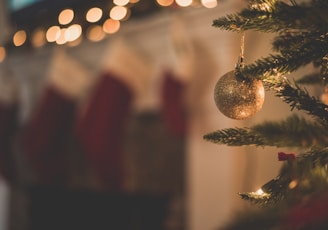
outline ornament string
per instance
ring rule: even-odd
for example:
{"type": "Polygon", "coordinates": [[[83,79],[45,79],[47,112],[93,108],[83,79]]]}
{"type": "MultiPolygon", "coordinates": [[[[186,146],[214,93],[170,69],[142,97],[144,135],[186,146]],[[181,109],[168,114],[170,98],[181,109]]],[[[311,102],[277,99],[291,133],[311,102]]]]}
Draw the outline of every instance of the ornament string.
{"type": "Polygon", "coordinates": [[[235,68],[238,73],[244,66],[244,52],[245,36],[245,32],[242,32],[242,34],[240,42],[240,52],[239,56],[238,61],[235,68]]]}

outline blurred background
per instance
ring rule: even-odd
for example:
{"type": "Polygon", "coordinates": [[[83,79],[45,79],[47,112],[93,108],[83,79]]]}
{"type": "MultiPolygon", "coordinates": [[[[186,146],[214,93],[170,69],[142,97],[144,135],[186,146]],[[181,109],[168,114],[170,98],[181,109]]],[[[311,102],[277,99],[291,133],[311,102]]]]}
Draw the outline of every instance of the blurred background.
{"type": "MultiPolygon", "coordinates": [[[[264,183],[276,176],[280,166],[275,148],[235,147],[218,146],[203,140],[203,135],[218,129],[249,126],[267,119],[273,120],[282,118],[289,111],[288,107],[268,93],[261,111],[247,120],[239,121],[230,119],[221,114],[215,106],[213,93],[216,81],[226,73],[234,69],[241,49],[241,34],[218,30],[212,27],[212,21],[221,16],[238,11],[248,3],[244,0],[113,0],[58,0],[54,1],[46,0],[0,0],[0,141],[1,149],[0,212],[0,230],[47,229],[99,229],[206,230],[219,229],[247,204],[238,197],[238,192],[255,191],[264,183]]],[[[246,65],[270,52],[270,35],[246,31],[245,42],[245,59],[246,65]]]]}

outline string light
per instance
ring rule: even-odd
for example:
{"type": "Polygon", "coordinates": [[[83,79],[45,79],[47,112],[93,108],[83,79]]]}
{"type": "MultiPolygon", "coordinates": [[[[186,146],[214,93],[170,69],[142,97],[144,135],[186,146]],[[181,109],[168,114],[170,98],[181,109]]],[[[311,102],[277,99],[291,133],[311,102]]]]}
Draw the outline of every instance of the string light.
{"type": "Polygon", "coordinates": [[[217,4],[217,0],[201,0],[201,3],[204,7],[209,8],[214,8],[216,7],[218,3],[217,4]]]}
{"type": "Polygon", "coordinates": [[[115,20],[122,20],[127,14],[127,8],[123,6],[114,6],[110,11],[110,15],[109,13],[110,18],[114,19],[115,20]]]}
{"type": "Polygon", "coordinates": [[[101,26],[97,25],[93,25],[95,26],[90,26],[87,31],[87,37],[90,41],[97,42],[102,40],[105,36],[105,34],[101,26]]]}
{"type": "Polygon", "coordinates": [[[249,193],[253,196],[257,197],[258,198],[265,198],[270,197],[270,194],[266,193],[260,188],[261,189],[259,189],[255,192],[253,192],[249,193]]]}
{"type": "Polygon", "coordinates": [[[103,13],[102,9],[98,8],[99,7],[95,7],[90,9],[89,9],[86,15],[86,19],[87,21],[92,23],[96,22],[100,20],[103,14],[103,13]]]}
{"type": "Polygon", "coordinates": [[[60,27],[58,26],[53,26],[49,28],[46,33],[46,38],[48,42],[54,42],[59,38],[60,34],[60,27]]]}
{"type": "Polygon", "coordinates": [[[105,33],[112,34],[116,33],[120,28],[120,21],[112,19],[108,19],[104,22],[103,26],[103,30],[105,33]]]}
{"type": "Polygon", "coordinates": [[[192,4],[192,0],[175,0],[175,1],[177,4],[178,5],[181,7],[187,7],[191,5],[192,4]]]}
{"type": "Polygon", "coordinates": [[[129,2],[129,0],[113,0],[113,3],[116,5],[120,6],[124,6],[128,4],[129,2]]]}
{"type": "Polygon", "coordinates": [[[82,32],[82,28],[81,26],[77,24],[74,24],[67,28],[67,30],[65,32],[65,39],[67,42],[71,42],[76,40],[81,36],[82,32]]]}
{"type": "Polygon", "coordinates": [[[258,195],[263,195],[264,193],[262,189],[261,188],[259,189],[254,193],[258,195]]]}
{"type": "Polygon", "coordinates": [[[174,2],[174,0],[157,0],[157,3],[161,6],[167,7],[168,6],[172,5],[174,2]]]}
{"type": "Polygon", "coordinates": [[[71,9],[66,9],[62,11],[61,12],[58,17],[58,20],[59,24],[64,25],[66,25],[70,23],[74,18],[74,11],[71,9]]]}
{"type": "MultiPolygon", "coordinates": [[[[47,42],[52,43],[54,42],[60,45],[67,43],[71,45],[79,44],[82,40],[82,26],[77,24],[72,25],[67,28],[60,28],[64,25],[67,25],[71,23],[75,16],[74,10],[68,8],[61,11],[58,16],[58,21],[59,25],[55,25],[50,27],[46,30],[38,28],[31,33],[30,41],[33,47],[43,47],[47,42]]],[[[87,30],[86,37],[92,41],[99,41],[103,39],[106,34],[115,34],[120,28],[121,22],[129,19],[131,13],[130,8],[132,6],[127,4],[136,4],[141,0],[113,0],[114,5],[109,12],[109,18],[102,25],[98,25],[91,27],[87,30]]],[[[103,10],[97,7],[93,7],[88,10],[85,16],[85,20],[91,23],[96,23],[100,21],[103,16],[103,10]]],[[[158,5],[165,7],[173,5],[175,1],[177,6],[184,7],[192,6],[194,0],[156,0],[158,5]]],[[[19,30],[14,35],[12,39],[14,45],[17,47],[24,45],[27,40],[27,33],[23,30],[19,30]]],[[[217,0],[199,0],[198,2],[207,8],[213,8],[217,6],[217,0]]],[[[4,47],[0,47],[0,62],[6,56],[4,47]]],[[[266,5],[252,5],[263,10],[268,10],[266,5]]]]}
{"type": "Polygon", "coordinates": [[[290,185],[288,185],[290,189],[294,189],[298,184],[297,180],[293,180],[288,184],[290,185]]]}
{"type": "Polygon", "coordinates": [[[5,60],[6,56],[6,51],[5,47],[1,46],[0,47],[0,63],[1,63],[5,60]]]}
{"type": "Polygon", "coordinates": [[[62,45],[66,43],[67,42],[65,34],[66,34],[67,29],[66,28],[62,28],[64,29],[61,29],[59,33],[59,37],[57,38],[56,42],[58,45],[62,45]]]}
{"type": "Polygon", "coordinates": [[[31,41],[33,46],[36,47],[43,47],[41,46],[45,45],[46,41],[46,37],[45,32],[44,30],[39,28],[40,29],[36,29],[33,33],[31,41]]]}
{"type": "Polygon", "coordinates": [[[22,46],[26,41],[27,37],[26,32],[24,30],[20,30],[16,32],[13,37],[13,41],[14,45],[18,47],[18,46],[22,46]]]}

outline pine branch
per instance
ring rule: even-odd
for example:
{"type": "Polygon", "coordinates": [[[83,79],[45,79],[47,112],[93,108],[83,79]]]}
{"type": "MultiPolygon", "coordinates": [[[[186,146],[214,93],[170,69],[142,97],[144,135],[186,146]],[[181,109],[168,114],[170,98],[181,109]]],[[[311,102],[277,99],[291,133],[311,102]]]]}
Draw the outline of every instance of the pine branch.
{"type": "Polygon", "coordinates": [[[308,31],[306,32],[288,32],[282,33],[277,37],[274,40],[272,44],[273,48],[273,50],[277,51],[285,55],[289,55],[289,52],[294,50],[298,50],[309,49],[309,48],[317,43],[327,43],[327,35],[324,33],[327,31],[321,32],[323,31],[308,31]]]}
{"type": "Polygon", "coordinates": [[[276,91],[276,96],[280,97],[283,101],[290,105],[292,111],[295,109],[304,111],[308,114],[318,118],[323,122],[327,124],[328,120],[328,106],[320,102],[319,100],[312,96],[310,96],[306,89],[303,89],[298,85],[296,83],[292,85],[288,81],[284,81],[281,83],[274,86],[269,86],[276,91]]]}
{"type": "Polygon", "coordinates": [[[299,67],[304,66],[316,60],[321,60],[327,55],[328,51],[328,41],[326,42],[319,42],[315,44],[311,44],[311,48],[306,46],[299,50],[295,50],[289,51],[289,55],[280,55],[282,54],[271,55],[265,58],[258,60],[251,64],[247,65],[243,68],[242,72],[246,77],[258,79],[263,78],[269,75],[275,75],[279,74],[282,75],[297,70],[299,67]]]}
{"type": "Polygon", "coordinates": [[[290,177],[284,176],[286,177],[279,177],[275,179],[273,179],[262,186],[263,193],[258,194],[257,192],[251,192],[239,193],[240,197],[245,200],[249,201],[254,204],[258,206],[263,207],[271,206],[276,204],[285,198],[288,191],[288,185],[291,181],[290,177]]]}
{"type": "MultiPolygon", "coordinates": [[[[238,31],[250,29],[257,29],[266,32],[280,32],[280,36],[276,38],[273,44],[273,49],[281,53],[276,54],[260,59],[253,63],[245,66],[242,72],[246,77],[254,79],[262,79],[270,75],[282,75],[296,70],[300,67],[312,63],[316,65],[321,65],[323,70],[327,70],[327,62],[324,62],[324,57],[328,55],[328,41],[327,37],[328,27],[328,5],[327,1],[316,1],[311,5],[299,6],[295,5],[291,6],[279,1],[261,0],[253,1],[252,6],[248,9],[244,10],[238,14],[230,14],[223,18],[218,19],[213,22],[214,26],[228,30],[238,31]]],[[[328,77],[327,71],[322,71],[322,77],[328,77]]]]}
{"type": "Polygon", "coordinates": [[[250,145],[263,146],[267,144],[268,143],[265,143],[261,136],[260,136],[248,129],[244,128],[229,128],[227,129],[220,130],[204,135],[204,137],[203,138],[208,141],[218,144],[224,144],[230,146],[239,146],[250,145]]]}
{"type": "Polygon", "coordinates": [[[212,26],[230,31],[255,30],[265,32],[280,32],[288,30],[302,30],[306,31],[310,30],[317,31],[323,28],[326,29],[328,21],[328,14],[327,16],[328,4],[323,0],[319,1],[312,1],[317,4],[311,4],[299,6],[297,5],[289,5],[279,1],[260,1],[261,3],[252,4],[249,8],[243,10],[237,14],[230,14],[224,17],[221,17],[213,21],[212,26]]]}
{"type": "Polygon", "coordinates": [[[307,148],[315,146],[326,146],[328,143],[328,131],[326,127],[317,122],[312,122],[294,115],[292,115],[283,121],[277,122],[272,122],[268,121],[248,128],[233,128],[220,130],[204,135],[205,140],[218,144],[224,144],[230,146],[243,146],[247,145],[264,146],[289,147],[302,147],[307,148]]]}
{"type": "Polygon", "coordinates": [[[282,147],[298,147],[307,148],[315,146],[320,146],[322,147],[328,145],[328,132],[327,127],[318,122],[312,121],[307,120],[294,114],[288,117],[284,120],[279,122],[268,121],[251,127],[252,132],[257,133],[255,134],[260,135],[265,142],[271,146],[282,147]]]}

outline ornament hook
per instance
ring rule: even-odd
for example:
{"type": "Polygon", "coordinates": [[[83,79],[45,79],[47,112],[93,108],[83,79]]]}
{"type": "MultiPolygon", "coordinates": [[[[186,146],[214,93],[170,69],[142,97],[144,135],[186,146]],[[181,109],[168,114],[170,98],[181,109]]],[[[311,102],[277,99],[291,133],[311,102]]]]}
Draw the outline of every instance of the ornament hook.
{"type": "Polygon", "coordinates": [[[235,69],[236,71],[240,72],[241,69],[245,66],[244,59],[244,50],[245,36],[245,32],[242,32],[242,34],[240,44],[240,52],[238,60],[236,64],[235,69]]]}

